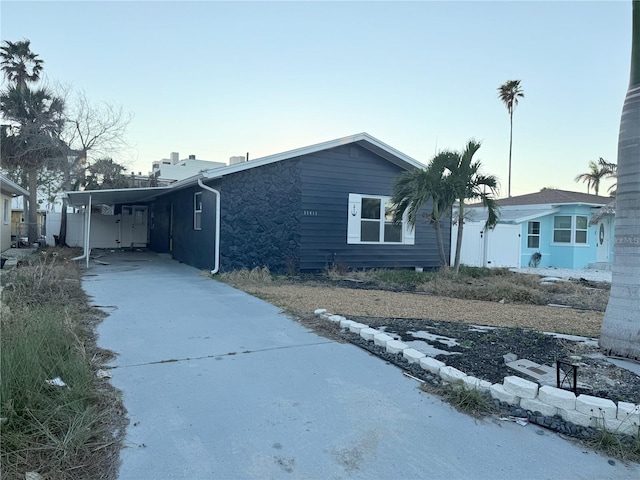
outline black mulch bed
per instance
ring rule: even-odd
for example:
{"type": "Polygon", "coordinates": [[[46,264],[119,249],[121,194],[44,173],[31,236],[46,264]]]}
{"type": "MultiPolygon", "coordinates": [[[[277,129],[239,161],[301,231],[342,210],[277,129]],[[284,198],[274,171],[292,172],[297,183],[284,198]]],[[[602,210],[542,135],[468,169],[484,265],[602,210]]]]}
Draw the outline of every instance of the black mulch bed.
{"type": "MultiPolygon", "coordinates": [[[[614,365],[602,358],[590,358],[585,355],[597,353],[597,347],[587,347],[582,343],[552,337],[535,331],[518,328],[498,328],[476,331],[471,325],[450,322],[413,319],[358,317],[348,318],[378,329],[384,327],[385,333],[394,334],[406,342],[425,339],[415,337],[408,332],[424,331],[432,334],[455,339],[459,345],[450,347],[446,342],[428,341],[431,345],[441,350],[460,353],[455,355],[437,355],[435,358],[470,375],[494,383],[502,383],[504,377],[512,375],[523,375],[505,366],[503,355],[510,353],[542,365],[554,366],[557,359],[567,359],[573,355],[578,364],[578,383],[588,384],[591,388],[578,388],[578,392],[603,398],[640,404],[640,377],[632,372],[614,365]]],[[[383,357],[388,356],[373,348],[373,342],[367,342],[357,335],[346,333],[345,339],[383,357]]]]}

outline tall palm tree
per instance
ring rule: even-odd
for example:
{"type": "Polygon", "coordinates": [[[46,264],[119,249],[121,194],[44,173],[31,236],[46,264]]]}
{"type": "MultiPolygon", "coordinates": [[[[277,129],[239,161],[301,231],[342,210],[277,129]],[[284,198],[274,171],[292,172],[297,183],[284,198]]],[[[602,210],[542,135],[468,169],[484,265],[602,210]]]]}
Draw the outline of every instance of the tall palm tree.
{"type": "Polygon", "coordinates": [[[29,195],[28,204],[28,237],[30,242],[38,241],[37,222],[37,181],[39,170],[43,168],[52,155],[59,155],[60,142],[59,137],[63,123],[64,102],[45,88],[31,89],[29,84],[39,81],[43,62],[29,49],[29,40],[12,43],[6,40],[0,49],[1,69],[8,83],[7,88],[0,93],[0,110],[3,117],[9,124],[2,126],[2,153],[3,163],[24,169],[27,174],[29,195]]]}
{"type": "Polygon", "coordinates": [[[30,50],[30,40],[25,40],[16,42],[5,41],[3,46],[0,47],[1,69],[6,79],[20,90],[24,90],[28,84],[35,83],[40,80],[40,76],[43,62],[37,55],[30,50]]]}
{"type": "MultiPolygon", "coordinates": [[[[617,179],[617,164],[615,163],[605,161],[601,156],[598,161],[598,163],[601,167],[607,170],[607,174],[606,177],[609,178],[617,179]]],[[[613,183],[607,190],[611,196],[616,196],[616,191],[617,183],[613,183]]]]}
{"type": "Polygon", "coordinates": [[[640,0],[632,0],[632,47],[630,81],[622,113],[618,144],[617,180],[614,257],[611,291],[601,330],[600,341],[600,348],[610,354],[640,360],[640,171],[640,0]]]}
{"type": "Polygon", "coordinates": [[[399,223],[406,212],[408,222],[414,229],[418,219],[418,211],[424,206],[431,202],[431,211],[424,216],[427,220],[434,225],[441,267],[447,267],[449,263],[445,250],[445,244],[443,238],[441,220],[449,215],[455,198],[452,194],[451,189],[447,188],[447,167],[458,153],[447,151],[443,151],[433,157],[425,169],[418,169],[405,172],[398,177],[394,186],[394,191],[392,201],[396,206],[394,220],[399,223]]]}
{"type": "Polygon", "coordinates": [[[508,111],[510,119],[510,133],[509,156],[508,179],[508,196],[511,197],[512,148],[513,118],[513,114],[514,110],[517,105],[520,98],[524,98],[524,92],[520,86],[521,80],[509,80],[499,87],[498,88],[498,96],[505,105],[508,111]]]}
{"type": "Polygon", "coordinates": [[[481,174],[481,161],[473,161],[473,157],[480,147],[481,143],[470,139],[464,151],[453,158],[453,162],[448,165],[450,173],[447,179],[447,184],[452,194],[458,202],[458,230],[456,242],[456,252],[454,265],[455,273],[459,272],[465,213],[465,200],[481,201],[488,212],[488,217],[484,229],[494,228],[499,219],[499,209],[495,197],[498,187],[498,181],[495,176],[481,174]]]}
{"type": "Polygon", "coordinates": [[[574,180],[577,182],[587,183],[587,194],[589,190],[592,186],[597,196],[599,193],[600,182],[605,178],[609,178],[612,174],[612,165],[600,158],[598,162],[593,161],[589,161],[589,172],[577,175],[574,180]]]}

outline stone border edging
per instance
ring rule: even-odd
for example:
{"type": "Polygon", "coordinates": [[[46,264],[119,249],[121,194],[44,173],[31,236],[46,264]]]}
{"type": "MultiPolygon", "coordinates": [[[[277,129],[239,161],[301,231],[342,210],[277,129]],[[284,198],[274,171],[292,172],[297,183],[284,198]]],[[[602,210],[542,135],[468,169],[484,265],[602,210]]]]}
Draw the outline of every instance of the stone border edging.
{"type": "Polygon", "coordinates": [[[578,436],[586,430],[595,430],[603,427],[610,432],[636,437],[640,436],[640,405],[626,402],[615,403],[611,400],[583,394],[576,396],[573,392],[549,386],[540,386],[535,382],[516,376],[505,377],[502,384],[492,384],[484,380],[468,375],[461,371],[412,348],[384,332],[372,328],[367,325],[350,320],[343,316],[331,314],[325,309],[316,309],[313,314],[339,325],[341,329],[358,335],[362,339],[384,349],[387,353],[401,358],[410,365],[416,366],[450,384],[459,384],[470,390],[476,390],[490,394],[492,398],[503,406],[508,406],[517,413],[526,413],[527,418],[538,425],[578,436]],[[558,422],[559,417],[566,423],[562,429],[558,422]]]}

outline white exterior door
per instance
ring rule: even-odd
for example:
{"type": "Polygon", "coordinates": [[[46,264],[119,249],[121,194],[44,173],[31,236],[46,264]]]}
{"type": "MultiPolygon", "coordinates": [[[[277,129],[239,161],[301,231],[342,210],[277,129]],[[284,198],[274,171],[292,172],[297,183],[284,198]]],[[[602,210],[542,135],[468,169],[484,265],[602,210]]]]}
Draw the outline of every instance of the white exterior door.
{"type": "Polygon", "coordinates": [[[610,262],[610,218],[600,220],[596,233],[597,237],[596,262],[610,262]]]}
{"type": "Polygon", "coordinates": [[[121,248],[146,247],[148,242],[148,229],[147,206],[123,206],[121,216],[121,242],[120,244],[121,248]]]}
{"type": "Polygon", "coordinates": [[[495,228],[489,231],[487,245],[486,266],[492,268],[501,267],[520,268],[521,242],[521,225],[498,224],[495,228]]]}
{"type": "MultiPolygon", "coordinates": [[[[484,242],[482,230],[483,223],[477,222],[465,222],[463,232],[461,251],[460,263],[464,265],[478,267],[483,266],[483,258],[484,242]]],[[[451,253],[450,264],[453,265],[455,260],[457,235],[458,229],[458,225],[453,225],[451,236],[451,253]]]]}

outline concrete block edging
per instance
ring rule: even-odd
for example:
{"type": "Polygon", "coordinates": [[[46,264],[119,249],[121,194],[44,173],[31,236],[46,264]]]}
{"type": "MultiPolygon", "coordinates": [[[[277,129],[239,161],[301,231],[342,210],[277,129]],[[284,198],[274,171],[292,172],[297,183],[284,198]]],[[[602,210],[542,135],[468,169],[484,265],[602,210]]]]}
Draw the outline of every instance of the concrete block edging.
{"type": "Polygon", "coordinates": [[[469,381],[462,381],[467,377],[465,373],[429,356],[419,356],[417,352],[402,342],[394,340],[387,341],[385,332],[379,331],[375,334],[375,329],[328,312],[324,309],[317,309],[313,312],[320,317],[339,324],[343,329],[358,333],[366,329],[366,335],[360,335],[364,340],[386,348],[387,352],[397,355],[412,363],[417,363],[426,371],[438,376],[444,381],[451,383],[462,383],[468,387],[475,387],[489,392],[493,398],[514,407],[520,407],[526,410],[538,406],[539,410],[531,413],[543,414],[555,412],[566,421],[586,427],[600,428],[604,425],[605,430],[615,433],[623,433],[637,438],[640,434],[640,405],[623,402],[615,403],[610,400],[586,395],[575,396],[572,392],[548,386],[538,387],[536,383],[516,376],[505,377],[502,384],[494,384],[468,376],[469,381]],[[482,381],[482,387],[476,383],[482,381]]]}

